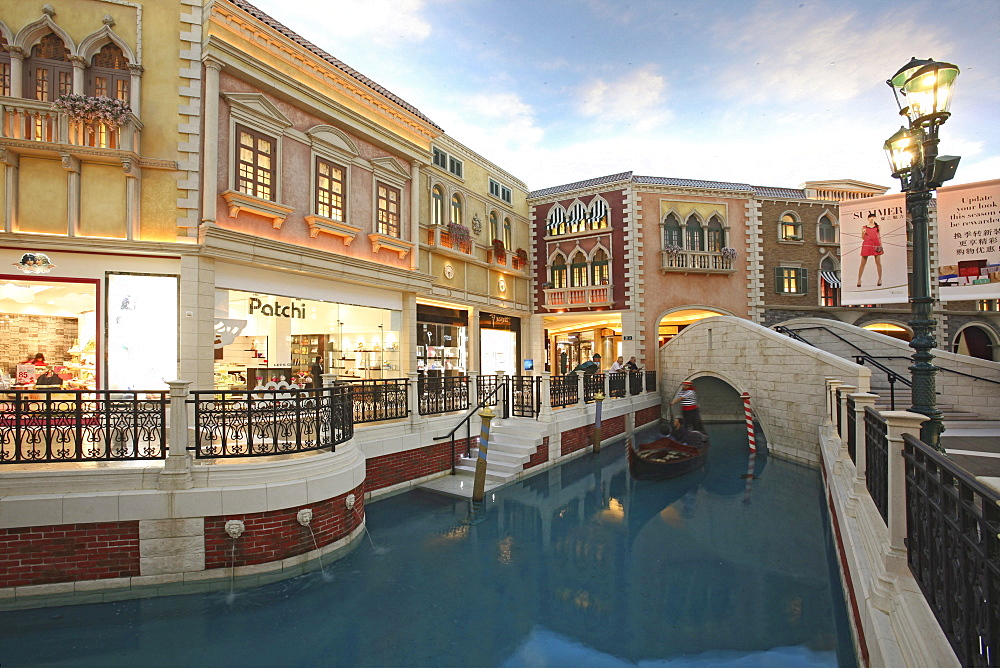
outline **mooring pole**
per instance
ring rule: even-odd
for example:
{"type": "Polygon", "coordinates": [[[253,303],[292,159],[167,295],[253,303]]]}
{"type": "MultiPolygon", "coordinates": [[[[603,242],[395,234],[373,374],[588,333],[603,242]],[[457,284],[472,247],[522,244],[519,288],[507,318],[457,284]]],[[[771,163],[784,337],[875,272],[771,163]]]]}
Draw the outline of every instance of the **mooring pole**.
{"type": "Polygon", "coordinates": [[[594,399],[596,403],[595,420],[593,439],[593,452],[598,454],[601,450],[601,443],[602,439],[601,430],[601,426],[602,404],[605,397],[601,391],[594,394],[594,399]]]}
{"type": "Polygon", "coordinates": [[[749,446],[751,452],[756,452],[755,436],[753,422],[752,412],[750,402],[750,396],[748,392],[743,392],[742,397],[744,404],[745,419],[748,438],[749,446]]]}
{"type": "Polygon", "coordinates": [[[484,500],[490,424],[494,414],[487,405],[478,414],[481,419],[481,430],[479,438],[478,455],[476,466],[472,499],[473,511],[477,515],[484,500]]]}

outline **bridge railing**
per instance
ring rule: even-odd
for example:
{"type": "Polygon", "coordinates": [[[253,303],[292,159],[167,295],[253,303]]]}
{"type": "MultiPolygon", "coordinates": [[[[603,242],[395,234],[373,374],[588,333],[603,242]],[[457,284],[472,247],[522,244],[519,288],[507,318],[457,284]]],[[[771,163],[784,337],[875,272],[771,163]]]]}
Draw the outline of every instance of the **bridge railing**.
{"type": "Polygon", "coordinates": [[[909,569],[962,666],[1000,666],[1000,493],[981,483],[951,459],[919,440],[919,425],[924,416],[897,411],[884,415],[873,408],[874,395],[845,393],[840,398],[848,418],[839,426],[840,436],[855,464],[856,479],[863,484],[884,523],[888,545],[905,553],[909,569]]]}

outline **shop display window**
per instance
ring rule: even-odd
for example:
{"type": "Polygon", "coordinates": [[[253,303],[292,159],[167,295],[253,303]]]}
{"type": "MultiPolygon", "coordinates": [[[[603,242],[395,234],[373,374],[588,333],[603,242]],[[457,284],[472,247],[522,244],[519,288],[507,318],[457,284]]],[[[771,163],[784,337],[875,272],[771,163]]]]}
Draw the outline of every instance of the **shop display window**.
{"type": "Polygon", "coordinates": [[[348,379],[401,378],[399,341],[401,311],[230,290],[218,290],[216,300],[216,349],[215,382],[217,388],[241,389],[261,386],[274,382],[304,387],[318,385],[318,372],[333,374],[348,379]]]}
{"type": "Polygon", "coordinates": [[[0,348],[0,389],[32,389],[43,376],[45,387],[61,387],[67,389],[96,389],[100,376],[99,326],[97,316],[98,280],[36,280],[0,279],[0,339],[5,343],[0,348]]]}

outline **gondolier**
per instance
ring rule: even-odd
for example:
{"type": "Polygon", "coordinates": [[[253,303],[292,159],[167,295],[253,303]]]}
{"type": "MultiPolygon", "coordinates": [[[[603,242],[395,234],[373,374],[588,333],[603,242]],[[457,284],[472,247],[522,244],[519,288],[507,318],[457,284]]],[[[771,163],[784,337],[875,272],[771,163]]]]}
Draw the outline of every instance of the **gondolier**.
{"type": "Polygon", "coordinates": [[[682,416],[684,424],[687,429],[704,433],[704,427],[700,415],[697,396],[692,382],[688,381],[684,381],[681,386],[671,405],[681,402],[682,416]]]}

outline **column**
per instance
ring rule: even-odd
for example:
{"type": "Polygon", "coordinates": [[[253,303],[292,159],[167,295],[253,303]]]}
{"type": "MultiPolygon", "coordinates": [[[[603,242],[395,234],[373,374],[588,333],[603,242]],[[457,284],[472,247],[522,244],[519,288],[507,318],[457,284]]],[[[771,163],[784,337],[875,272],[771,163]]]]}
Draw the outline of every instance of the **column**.
{"type": "Polygon", "coordinates": [[[469,335],[469,369],[475,369],[481,373],[483,372],[482,366],[481,353],[480,311],[479,307],[472,307],[470,310],[469,335]]]}
{"type": "Polygon", "coordinates": [[[130,72],[129,106],[135,116],[140,118],[141,102],[140,95],[141,85],[141,75],[143,71],[143,66],[131,63],[128,65],[130,72]]]}
{"type": "Polygon", "coordinates": [[[414,247],[410,254],[410,270],[417,270],[419,267],[420,237],[420,169],[423,164],[414,159],[411,163],[410,194],[410,241],[414,243],[414,247]]]}
{"type": "Polygon", "coordinates": [[[833,421],[835,418],[837,408],[836,389],[844,383],[838,379],[827,378],[827,399],[826,403],[827,411],[827,418],[833,421]]]}
{"type": "Polygon", "coordinates": [[[80,202],[81,196],[80,161],[68,153],[61,153],[62,166],[67,172],[67,236],[80,236],[80,202]]]}
{"type": "Polygon", "coordinates": [[[16,98],[23,98],[24,66],[24,60],[27,55],[20,47],[7,46],[11,57],[11,97],[16,98]]]}
{"type": "Polygon", "coordinates": [[[420,343],[416,341],[417,327],[417,310],[416,293],[404,292],[402,296],[402,308],[399,345],[400,351],[400,366],[401,376],[409,372],[417,370],[416,346],[420,343]]]}
{"type": "Polygon", "coordinates": [[[877,395],[869,393],[859,393],[851,395],[855,403],[855,437],[856,449],[855,453],[856,463],[855,493],[860,494],[867,494],[866,481],[866,461],[867,453],[865,437],[865,421],[866,407],[874,407],[877,395]]]}
{"type": "Polygon", "coordinates": [[[906,533],[906,517],[905,462],[903,456],[903,434],[908,433],[919,438],[921,424],[929,418],[925,415],[904,411],[888,411],[881,414],[886,421],[888,435],[888,519],[889,545],[884,555],[885,570],[889,574],[896,575],[908,573],[907,554],[905,543],[906,533]]]}
{"type": "Polygon", "coordinates": [[[188,450],[189,436],[189,415],[187,403],[191,382],[183,380],[167,381],[170,394],[168,445],[167,457],[158,479],[158,489],[165,490],[190,489],[193,485],[191,473],[192,457],[188,450]]]}
{"type": "Polygon", "coordinates": [[[840,403],[837,409],[837,415],[839,415],[839,422],[840,426],[838,433],[842,442],[842,451],[846,453],[847,449],[847,442],[846,431],[848,427],[848,396],[856,392],[858,388],[851,385],[844,384],[840,386],[840,403]]]}
{"type": "Polygon", "coordinates": [[[553,419],[553,411],[551,403],[551,379],[552,373],[548,371],[540,371],[540,406],[538,419],[543,422],[551,422],[553,419]]]}
{"type": "Polygon", "coordinates": [[[527,320],[527,340],[523,349],[526,351],[525,357],[534,359],[535,369],[542,371],[546,369],[546,365],[552,361],[545,354],[545,335],[543,317],[541,314],[533,314],[527,320]]]}
{"type": "MultiPolygon", "coordinates": [[[[214,381],[215,269],[215,259],[192,255],[186,255],[181,257],[180,312],[181,373],[183,377],[193,379],[195,389],[212,389],[214,381]]],[[[252,386],[253,380],[248,378],[248,383],[252,386]]]]}
{"type": "Polygon", "coordinates": [[[126,177],[126,209],[127,239],[133,240],[141,238],[140,229],[141,200],[140,196],[141,170],[137,163],[127,158],[123,160],[123,171],[126,177]]]}
{"type": "Polygon", "coordinates": [[[205,94],[203,102],[204,134],[202,145],[203,156],[202,173],[202,201],[201,222],[213,224],[216,220],[216,210],[218,194],[218,159],[219,89],[219,74],[222,68],[222,63],[212,60],[205,60],[205,94]]]}
{"type": "Polygon", "coordinates": [[[4,232],[18,232],[19,155],[5,148],[0,148],[0,161],[5,167],[5,176],[4,185],[6,194],[4,204],[4,222],[3,226],[4,232]]]}
{"type": "Polygon", "coordinates": [[[70,56],[69,59],[73,67],[72,86],[73,93],[81,95],[86,94],[85,87],[85,69],[88,64],[85,59],[79,56],[70,56]]]}
{"type": "Polygon", "coordinates": [[[412,430],[418,430],[422,421],[422,417],[419,412],[419,396],[418,371],[410,371],[406,373],[408,381],[408,387],[407,396],[410,422],[412,430]]]}

